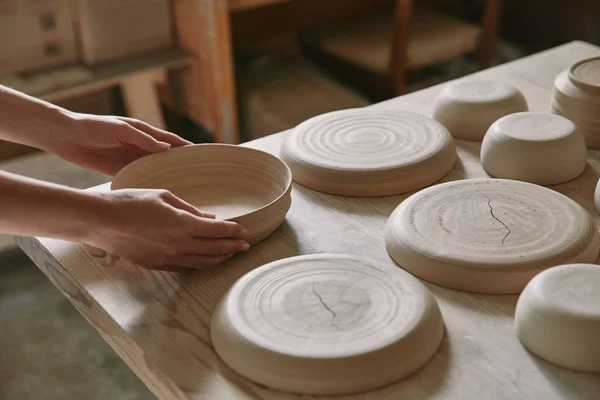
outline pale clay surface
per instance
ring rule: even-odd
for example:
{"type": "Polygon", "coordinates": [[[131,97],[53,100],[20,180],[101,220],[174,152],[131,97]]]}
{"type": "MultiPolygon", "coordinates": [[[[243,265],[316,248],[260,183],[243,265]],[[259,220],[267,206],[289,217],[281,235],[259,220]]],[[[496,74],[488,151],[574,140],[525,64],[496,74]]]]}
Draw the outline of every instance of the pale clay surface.
{"type": "Polygon", "coordinates": [[[522,182],[498,179],[472,179],[445,183],[425,189],[411,196],[399,205],[392,214],[386,226],[386,244],[389,254],[400,266],[424,280],[450,288],[472,292],[506,294],[519,293],[530,279],[540,271],[557,264],[569,262],[594,262],[600,251],[600,237],[593,221],[585,210],[571,199],[544,187],[522,182]]]}
{"type": "Polygon", "coordinates": [[[489,127],[497,120],[505,115],[528,110],[527,102],[523,94],[516,88],[504,82],[467,78],[450,84],[441,91],[436,98],[434,106],[433,118],[444,125],[455,138],[459,139],[481,141],[489,127]]]}
{"type": "Polygon", "coordinates": [[[483,140],[480,155],[482,165],[487,173],[495,177],[523,181],[543,185],[553,185],[573,180],[583,173],[586,166],[587,152],[585,140],[579,129],[572,122],[565,118],[555,114],[538,112],[523,112],[509,115],[501,118],[490,127],[483,140]]]}
{"type": "Polygon", "coordinates": [[[211,338],[216,351],[225,363],[246,378],[269,387],[294,393],[327,394],[353,393],[368,390],[399,380],[420,368],[430,359],[440,345],[444,332],[442,316],[434,297],[416,278],[396,267],[391,261],[336,254],[317,254],[283,259],[260,267],[241,277],[231,288],[216,308],[211,325],[211,338]]]}
{"type": "Polygon", "coordinates": [[[456,158],[456,148],[453,138],[442,125],[425,116],[406,111],[380,111],[366,108],[337,111],[311,118],[290,131],[282,145],[281,157],[290,166],[295,182],[318,191],[347,196],[379,196],[397,194],[419,189],[438,181],[452,169],[456,158]]]}
{"type": "Polygon", "coordinates": [[[600,66],[600,58],[583,59],[573,64],[557,76],[554,83],[553,93],[550,103],[550,111],[567,118],[577,125],[583,134],[588,148],[600,149],[600,80],[599,76],[600,66]]]}
{"type": "Polygon", "coordinates": [[[111,186],[113,190],[121,188],[155,188],[166,189],[203,211],[215,214],[217,219],[225,219],[239,222],[249,230],[248,241],[252,244],[260,242],[282,223],[291,203],[291,171],[280,159],[262,151],[237,146],[214,144],[203,144],[173,149],[168,152],[145,157],[127,166],[117,174],[111,186]]]}
{"type": "Polygon", "coordinates": [[[600,372],[600,266],[593,264],[569,264],[555,267],[542,272],[536,276],[529,282],[518,300],[515,316],[515,325],[518,337],[525,347],[534,354],[550,362],[566,368],[589,372],[600,372]]]}

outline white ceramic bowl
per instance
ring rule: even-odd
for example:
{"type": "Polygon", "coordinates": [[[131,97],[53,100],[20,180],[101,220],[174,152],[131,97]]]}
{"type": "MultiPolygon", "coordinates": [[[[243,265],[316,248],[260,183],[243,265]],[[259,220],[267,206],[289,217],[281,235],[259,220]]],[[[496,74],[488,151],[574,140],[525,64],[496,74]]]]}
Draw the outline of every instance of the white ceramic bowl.
{"type": "Polygon", "coordinates": [[[524,112],[508,115],[498,120],[490,127],[483,140],[480,156],[482,165],[488,174],[498,178],[517,180],[543,185],[552,185],[576,179],[586,168],[587,152],[585,141],[581,132],[572,122],[565,118],[551,113],[524,112]]]}
{"type": "Polygon", "coordinates": [[[529,351],[550,362],[569,369],[590,372],[600,372],[600,266],[593,264],[569,264],[551,268],[535,276],[528,284],[519,298],[515,314],[515,325],[517,334],[521,342],[529,351]]]}
{"type": "Polygon", "coordinates": [[[230,220],[240,223],[248,229],[248,243],[254,244],[264,239],[274,231],[284,220],[291,203],[292,176],[290,170],[282,160],[266,152],[241,146],[221,144],[201,144],[176,148],[163,153],[150,155],[135,161],[119,171],[112,183],[111,190],[127,188],[145,188],[166,189],[203,211],[215,214],[218,219],[230,220]]]}
{"type": "Polygon", "coordinates": [[[550,108],[551,112],[566,117],[576,124],[583,134],[588,147],[594,149],[600,149],[600,57],[585,59],[573,64],[569,69],[559,74],[555,79],[550,108]]]}
{"type": "Polygon", "coordinates": [[[444,125],[455,138],[474,141],[482,140],[487,130],[495,121],[504,116],[513,113],[527,111],[528,107],[525,97],[517,88],[503,82],[468,79],[463,79],[447,86],[438,94],[434,106],[433,118],[444,125]]]}

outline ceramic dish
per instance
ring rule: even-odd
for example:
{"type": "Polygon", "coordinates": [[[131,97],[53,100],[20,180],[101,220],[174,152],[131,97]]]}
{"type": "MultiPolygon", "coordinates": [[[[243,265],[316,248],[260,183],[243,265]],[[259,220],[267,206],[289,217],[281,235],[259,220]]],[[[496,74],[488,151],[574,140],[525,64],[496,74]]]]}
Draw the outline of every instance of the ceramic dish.
{"type": "Polygon", "coordinates": [[[482,165],[486,172],[494,177],[525,181],[542,185],[554,185],[575,179],[583,172],[586,166],[587,154],[586,144],[583,136],[579,130],[572,122],[565,118],[555,114],[535,112],[525,112],[508,115],[498,120],[491,126],[483,140],[480,156],[482,165]]]}
{"type": "Polygon", "coordinates": [[[383,111],[366,108],[336,111],[320,115],[302,123],[285,137],[281,150],[281,157],[290,166],[295,182],[312,189],[327,193],[348,196],[382,196],[402,193],[422,188],[443,178],[452,168],[456,159],[456,148],[452,137],[442,125],[427,117],[407,111],[383,111]]]}
{"type": "Polygon", "coordinates": [[[386,226],[385,239],[389,254],[400,266],[422,279],[449,288],[471,292],[502,294],[519,294],[530,279],[541,271],[558,264],[576,262],[590,263],[596,260],[600,252],[600,236],[592,218],[578,203],[563,195],[545,187],[518,181],[499,179],[469,179],[440,184],[423,190],[407,198],[394,210],[386,226]]]}
{"type": "Polygon", "coordinates": [[[269,236],[284,220],[291,203],[291,193],[292,183],[291,172],[285,163],[278,158],[266,152],[241,146],[221,144],[202,144],[175,148],[163,153],[150,155],[135,161],[119,171],[111,185],[112,190],[127,188],[147,188],[166,189],[203,211],[215,214],[217,219],[230,220],[240,223],[248,229],[247,241],[252,245],[269,236]]]}
{"type": "Polygon", "coordinates": [[[569,369],[588,372],[600,372],[600,266],[592,264],[572,264],[558,266],[542,272],[530,281],[519,298],[515,313],[515,326],[519,339],[529,351],[550,362],[569,369]]]}
{"type": "Polygon", "coordinates": [[[386,259],[380,260],[340,254],[321,254],[294,257],[276,261],[251,271],[238,280],[220,301],[213,314],[211,324],[211,340],[218,355],[228,366],[247,379],[270,388],[299,394],[332,395],[362,392],[380,387],[404,378],[424,366],[438,349],[444,335],[443,319],[436,300],[421,282],[386,259]]]}
{"type": "Polygon", "coordinates": [[[502,117],[513,113],[527,111],[528,107],[525,97],[517,88],[503,82],[490,81],[471,79],[464,79],[448,85],[438,94],[434,106],[433,118],[444,125],[455,138],[474,141],[482,140],[488,129],[495,121],[502,117]]]}
{"type": "Polygon", "coordinates": [[[582,132],[589,148],[600,149],[600,57],[580,61],[574,64],[567,70],[559,74],[555,80],[550,109],[554,113],[565,117],[572,121],[582,132]]]}

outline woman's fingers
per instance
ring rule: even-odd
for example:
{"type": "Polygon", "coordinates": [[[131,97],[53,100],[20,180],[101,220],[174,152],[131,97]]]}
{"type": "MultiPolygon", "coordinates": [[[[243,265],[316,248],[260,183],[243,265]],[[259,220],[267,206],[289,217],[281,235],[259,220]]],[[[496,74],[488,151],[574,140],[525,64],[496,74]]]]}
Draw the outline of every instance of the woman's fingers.
{"type": "Polygon", "coordinates": [[[218,239],[225,238],[244,238],[248,232],[245,227],[235,222],[230,221],[205,219],[198,219],[195,228],[194,236],[201,238],[214,238],[218,239]]]}
{"type": "Polygon", "coordinates": [[[155,138],[160,141],[164,142],[176,147],[179,146],[192,145],[193,143],[186,140],[173,133],[157,128],[145,122],[136,119],[125,117],[119,117],[120,120],[145,133],[155,138]]]}
{"type": "Polygon", "coordinates": [[[174,207],[190,213],[199,217],[206,218],[215,219],[216,217],[215,215],[210,213],[204,212],[180,198],[174,195],[170,195],[172,196],[167,196],[164,200],[169,204],[174,207]]]}
{"type": "Polygon", "coordinates": [[[140,147],[142,149],[152,153],[161,152],[169,149],[172,146],[168,143],[160,141],[148,134],[126,123],[119,130],[117,135],[119,140],[123,143],[130,144],[140,147]]]}

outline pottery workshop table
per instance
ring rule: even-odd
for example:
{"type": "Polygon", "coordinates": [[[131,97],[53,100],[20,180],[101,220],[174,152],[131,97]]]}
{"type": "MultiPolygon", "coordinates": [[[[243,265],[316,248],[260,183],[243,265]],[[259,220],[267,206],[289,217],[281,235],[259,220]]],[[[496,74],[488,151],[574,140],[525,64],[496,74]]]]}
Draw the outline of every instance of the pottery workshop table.
{"type": "MultiPolygon", "coordinates": [[[[291,208],[286,221],[270,238],[218,268],[181,274],[145,271],[122,259],[62,241],[39,238],[18,238],[18,243],[43,271],[158,397],[165,399],[299,399],[299,396],[276,392],[254,384],[236,375],[217,358],[209,338],[209,320],[217,301],[234,282],[245,273],[267,262],[300,254],[332,252],[387,257],[383,239],[384,225],[392,211],[407,195],[379,198],[345,198],[322,194],[294,185],[291,208]]],[[[513,324],[517,296],[474,295],[426,284],[439,301],[446,325],[446,335],[439,351],[425,367],[407,379],[374,392],[344,397],[348,399],[544,399],[600,399],[600,375],[571,372],[549,364],[529,354],[517,340],[513,324]]],[[[600,48],[581,42],[574,42],[530,57],[478,73],[474,76],[508,82],[522,89],[533,111],[548,111],[554,77],[578,59],[600,55],[600,48]]],[[[576,180],[552,188],[574,199],[593,215],[599,227],[600,218],[593,209],[593,194],[600,170],[600,152],[590,151],[587,170],[576,180]]],[[[458,141],[458,160],[453,170],[444,180],[487,177],[479,162],[479,143],[458,141]]],[[[406,109],[430,115],[434,97],[443,86],[441,85],[372,106],[384,109],[406,109]]],[[[277,154],[285,132],[245,144],[277,154]]],[[[105,185],[94,190],[108,190],[105,185]]]]}

